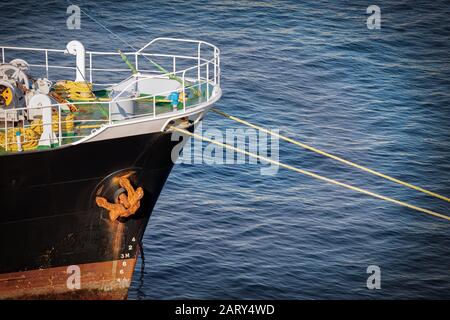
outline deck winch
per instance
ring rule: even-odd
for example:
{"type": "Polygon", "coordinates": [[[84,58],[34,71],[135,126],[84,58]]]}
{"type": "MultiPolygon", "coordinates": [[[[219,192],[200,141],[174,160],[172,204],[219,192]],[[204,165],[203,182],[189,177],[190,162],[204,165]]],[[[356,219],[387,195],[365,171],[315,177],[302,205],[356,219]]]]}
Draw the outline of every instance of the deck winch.
{"type": "MultiPolygon", "coordinates": [[[[4,120],[15,122],[27,120],[33,120],[37,117],[41,117],[42,113],[33,102],[33,98],[37,95],[44,95],[49,96],[52,84],[49,80],[45,78],[34,79],[29,75],[30,68],[28,63],[21,59],[15,59],[8,63],[0,64],[0,110],[5,110],[5,112],[0,112],[0,118],[4,120]]],[[[50,99],[50,105],[56,101],[50,99]]]]}
{"type": "Polygon", "coordinates": [[[0,64],[0,108],[21,108],[25,106],[25,96],[29,87],[29,78],[26,72],[27,72],[29,68],[27,63],[22,60],[16,59],[7,64],[0,64]]]}
{"type": "MultiPolygon", "coordinates": [[[[33,149],[39,146],[50,146],[58,142],[55,132],[59,131],[59,115],[54,112],[52,105],[61,102],[56,100],[52,91],[52,82],[45,78],[41,78],[35,79],[31,77],[29,64],[25,61],[21,59],[15,59],[8,63],[0,64],[0,121],[7,129],[7,134],[1,132],[1,141],[2,145],[7,145],[9,150],[18,151],[33,149]]],[[[73,116],[68,120],[71,121],[66,127],[73,127],[73,120],[73,116]]],[[[63,106],[62,110],[67,111],[71,111],[70,106],[63,106]]]]}

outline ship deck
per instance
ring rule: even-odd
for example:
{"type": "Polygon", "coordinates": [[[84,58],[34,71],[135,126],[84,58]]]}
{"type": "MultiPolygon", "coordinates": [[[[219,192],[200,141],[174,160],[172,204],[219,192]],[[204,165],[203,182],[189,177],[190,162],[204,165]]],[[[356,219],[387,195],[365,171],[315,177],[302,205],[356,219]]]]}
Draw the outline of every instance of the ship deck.
{"type": "MultiPolygon", "coordinates": [[[[0,155],[37,150],[41,148],[55,148],[70,144],[91,136],[99,129],[119,123],[142,119],[155,120],[171,115],[181,117],[195,107],[207,104],[221,94],[220,85],[219,50],[214,46],[200,41],[165,38],[157,38],[136,52],[126,53],[118,52],[86,52],[89,62],[84,81],[53,80],[48,96],[52,99],[52,104],[31,106],[28,101],[26,107],[0,108],[0,155]],[[145,52],[161,42],[168,48],[172,45],[179,48],[186,44],[194,45],[196,55],[145,52]],[[115,58],[119,68],[93,66],[93,63],[104,57],[115,58]],[[143,67],[144,63],[139,59],[149,61],[160,70],[156,72],[143,67]],[[171,72],[162,67],[162,62],[153,62],[157,58],[166,59],[170,66],[171,72]],[[103,73],[102,81],[95,82],[95,73],[103,73]],[[135,64],[133,67],[124,55],[134,57],[135,64]],[[132,70],[123,69],[124,60],[132,70]],[[117,78],[118,74],[129,74],[124,78],[117,78]],[[114,83],[108,83],[112,78],[120,80],[114,83]],[[205,47],[211,51],[209,57],[205,52],[205,47]],[[51,122],[48,115],[51,107],[51,122]],[[176,105],[172,94],[176,94],[176,105]],[[49,136],[49,125],[53,133],[49,136]],[[47,117],[44,117],[44,112],[47,108],[47,117]],[[42,133],[47,127],[46,136],[42,133]]],[[[65,65],[50,65],[48,55],[66,53],[66,50],[6,47],[0,47],[4,64],[6,51],[33,53],[45,53],[46,58],[44,64],[30,64],[33,70],[41,68],[50,79],[61,79],[57,71],[66,71],[72,68],[65,65]],[[50,78],[49,72],[56,73],[50,78]]],[[[28,58],[30,55],[19,55],[20,58],[28,58]]],[[[77,64],[76,71],[80,69],[77,64]]]]}

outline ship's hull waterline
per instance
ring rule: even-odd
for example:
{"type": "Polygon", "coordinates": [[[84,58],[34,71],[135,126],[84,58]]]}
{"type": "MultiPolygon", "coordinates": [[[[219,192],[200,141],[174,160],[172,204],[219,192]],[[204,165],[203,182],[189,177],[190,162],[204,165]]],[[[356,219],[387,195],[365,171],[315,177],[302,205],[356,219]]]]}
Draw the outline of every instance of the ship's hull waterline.
{"type": "Polygon", "coordinates": [[[145,229],[156,201],[173,166],[171,155],[173,148],[179,141],[171,141],[171,134],[166,131],[79,144],[52,150],[12,154],[0,157],[1,178],[0,183],[0,299],[34,298],[117,299],[126,298],[145,229]],[[112,221],[107,210],[96,205],[96,197],[101,196],[113,201],[117,187],[117,178],[126,175],[134,187],[143,187],[144,193],[138,211],[132,216],[112,221]]]}

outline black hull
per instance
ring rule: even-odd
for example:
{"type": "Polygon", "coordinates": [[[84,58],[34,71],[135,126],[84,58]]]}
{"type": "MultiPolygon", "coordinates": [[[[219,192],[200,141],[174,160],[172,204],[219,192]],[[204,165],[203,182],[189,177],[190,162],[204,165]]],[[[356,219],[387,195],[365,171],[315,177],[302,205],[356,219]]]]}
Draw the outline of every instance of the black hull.
{"type": "MultiPolygon", "coordinates": [[[[171,153],[176,141],[171,141],[170,133],[154,133],[150,134],[81,144],[48,151],[42,151],[0,156],[0,253],[1,257],[0,274],[14,273],[76,265],[109,262],[124,259],[135,259],[139,252],[139,244],[156,201],[173,166],[171,153]],[[113,191],[109,190],[112,178],[131,172],[130,180],[135,187],[143,187],[144,193],[140,208],[134,216],[116,221],[110,221],[107,210],[97,207],[94,198],[98,195],[106,196],[111,201],[113,191]]],[[[2,297],[1,289],[2,281],[0,281],[0,297],[2,297]]],[[[8,296],[3,291],[3,298],[8,296]]]]}

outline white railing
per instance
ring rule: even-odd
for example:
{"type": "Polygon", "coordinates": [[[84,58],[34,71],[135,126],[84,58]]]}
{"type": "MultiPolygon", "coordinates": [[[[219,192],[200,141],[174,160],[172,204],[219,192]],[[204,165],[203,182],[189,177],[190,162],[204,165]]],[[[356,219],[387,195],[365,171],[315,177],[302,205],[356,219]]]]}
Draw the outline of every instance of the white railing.
{"type": "MultiPolygon", "coordinates": [[[[136,52],[122,52],[126,57],[134,57],[134,66],[139,74],[127,78],[133,80],[111,100],[106,102],[99,101],[58,103],[47,106],[42,106],[38,109],[52,107],[58,115],[58,144],[63,144],[63,139],[80,139],[88,135],[78,135],[74,137],[64,137],[61,129],[65,123],[62,118],[62,107],[70,105],[91,105],[94,109],[106,104],[108,109],[104,119],[76,119],[75,122],[81,123],[98,122],[102,125],[111,125],[114,121],[111,115],[111,103],[130,101],[142,102],[146,100],[151,100],[151,108],[149,112],[142,112],[133,116],[123,118],[119,121],[146,116],[151,116],[156,119],[166,113],[157,114],[157,97],[166,96],[175,90],[182,95],[183,108],[176,113],[185,113],[190,109],[213,99],[213,89],[220,87],[220,50],[213,45],[203,41],[169,38],[156,38],[148,43],[136,52]],[[159,92],[149,95],[131,98],[123,97],[128,89],[142,81],[155,78],[170,78],[175,79],[181,83],[181,88],[166,92],[159,92]],[[181,45],[175,49],[183,49],[183,45],[196,45],[196,55],[190,55],[147,52],[154,46],[163,43],[181,45]],[[157,58],[170,60],[171,71],[164,72],[140,68],[143,59],[155,66],[152,59],[157,58]],[[201,93],[201,97],[191,105],[187,105],[186,89],[195,88],[201,93]],[[183,63],[189,63],[188,67],[179,67],[183,63]]],[[[1,53],[1,62],[8,63],[7,57],[11,54],[11,60],[18,57],[10,53],[22,52],[43,53],[43,63],[30,64],[31,68],[43,68],[46,78],[51,79],[54,70],[71,70],[76,71],[76,67],[72,66],[52,64],[50,62],[49,55],[67,55],[67,50],[12,47],[0,47],[1,53]]],[[[98,86],[112,86],[118,83],[95,83],[94,74],[100,72],[107,74],[102,78],[107,78],[113,74],[132,71],[122,67],[114,68],[94,65],[99,58],[111,56],[119,58],[117,63],[124,65],[119,52],[86,51],[86,56],[88,60],[88,81],[98,86]]],[[[5,150],[8,150],[8,130],[15,130],[8,127],[8,117],[10,113],[22,113],[29,112],[30,108],[16,108],[2,111],[5,121],[3,131],[5,138],[1,142],[5,150]]],[[[22,120],[22,127],[25,129],[31,125],[22,120]]]]}
{"type": "MultiPolygon", "coordinates": [[[[207,42],[195,40],[170,38],[156,38],[148,43],[136,52],[122,52],[125,56],[134,58],[135,67],[138,71],[143,73],[148,72],[155,72],[155,70],[147,69],[139,69],[141,59],[162,58],[170,58],[172,61],[172,73],[178,72],[177,64],[179,59],[184,60],[195,60],[198,73],[198,77],[200,80],[201,67],[205,65],[213,64],[213,75],[211,79],[214,84],[220,84],[220,50],[215,46],[207,42]],[[176,43],[184,44],[189,43],[197,44],[197,54],[193,56],[184,55],[153,53],[144,52],[149,49],[154,45],[161,42],[176,43]],[[209,48],[210,54],[212,53],[212,58],[208,59],[204,57],[207,53],[201,50],[205,47],[209,48]]],[[[18,51],[26,52],[43,53],[43,63],[37,64],[30,64],[30,67],[45,69],[46,74],[46,78],[51,78],[51,69],[70,70],[76,70],[75,66],[54,65],[49,62],[49,54],[68,55],[67,50],[55,49],[50,49],[27,47],[22,47],[0,46],[2,63],[8,63],[7,57],[11,54],[10,60],[18,57],[13,54],[18,51]]],[[[89,82],[95,83],[93,72],[130,72],[129,68],[96,68],[94,65],[95,57],[99,57],[116,56],[120,58],[120,52],[85,51],[88,61],[88,67],[86,68],[89,72],[89,82]]],[[[121,59],[117,61],[123,66],[124,64],[121,59]]],[[[111,85],[110,83],[105,85],[111,85]]]]}

